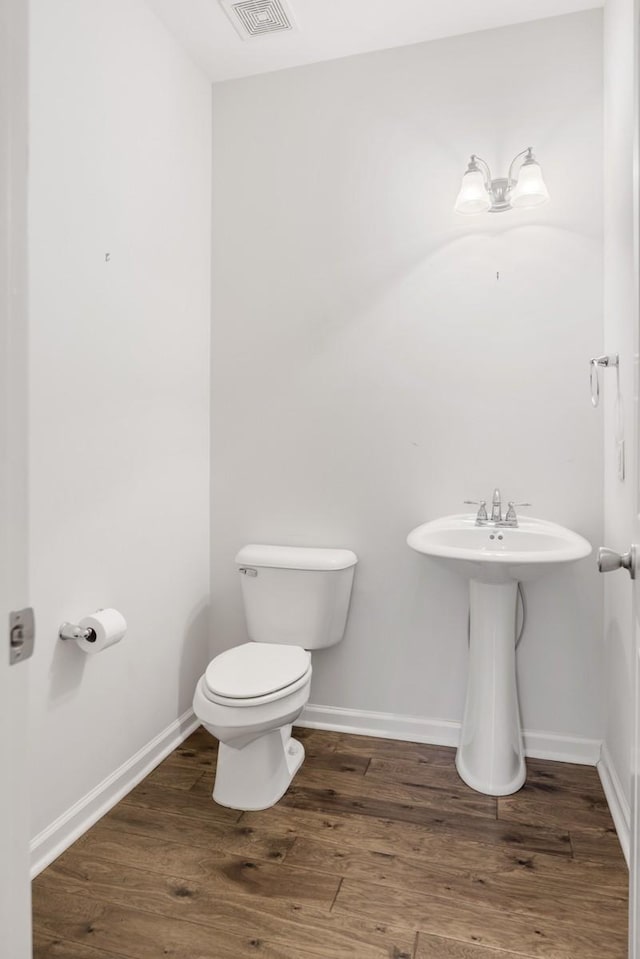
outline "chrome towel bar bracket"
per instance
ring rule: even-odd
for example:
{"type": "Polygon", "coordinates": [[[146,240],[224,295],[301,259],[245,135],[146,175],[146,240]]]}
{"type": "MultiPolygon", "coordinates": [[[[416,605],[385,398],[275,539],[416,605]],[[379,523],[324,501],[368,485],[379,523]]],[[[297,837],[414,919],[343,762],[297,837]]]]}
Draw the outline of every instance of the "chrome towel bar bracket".
{"type": "Polygon", "coordinates": [[[607,369],[608,368],[619,369],[619,354],[607,354],[590,358],[590,377],[591,403],[594,408],[599,405],[600,395],[599,368],[607,369]]]}

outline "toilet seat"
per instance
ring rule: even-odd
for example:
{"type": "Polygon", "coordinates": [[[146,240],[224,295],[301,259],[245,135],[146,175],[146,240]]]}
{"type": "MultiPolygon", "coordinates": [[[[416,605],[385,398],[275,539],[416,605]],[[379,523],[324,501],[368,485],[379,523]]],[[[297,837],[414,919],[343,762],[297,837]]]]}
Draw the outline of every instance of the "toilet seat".
{"type": "Polygon", "coordinates": [[[246,707],[270,702],[290,695],[309,681],[311,672],[311,657],[309,652],[299,647],[280,644],[262,644],[250,642],[223,652],[211,661],[204,675],[203,692],[210,701],[223,705],[246,707]]]}
{"type": "Polygon", "coordinates": [[[312,671],[311,665],[304,675],[291,685],[267,695],[242,699],[225,697],[211,692],[203,678],[202,691],[206,699],[213,704],[228,707],[244,708],[261,706],[288,698],[310,682],[312,671]]]}

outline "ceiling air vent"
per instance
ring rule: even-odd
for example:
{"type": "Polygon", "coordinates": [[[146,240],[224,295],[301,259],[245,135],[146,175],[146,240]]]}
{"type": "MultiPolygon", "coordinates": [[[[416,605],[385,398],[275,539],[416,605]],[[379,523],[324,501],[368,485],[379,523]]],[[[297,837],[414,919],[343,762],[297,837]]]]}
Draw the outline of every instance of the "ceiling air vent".
{"type": "Polygon", "coordinates": [[[291,31],[295,28],[293,17],[281,0],[219,0],[222,6],[241,38],[245,40],[279,32],[291,31]]]}

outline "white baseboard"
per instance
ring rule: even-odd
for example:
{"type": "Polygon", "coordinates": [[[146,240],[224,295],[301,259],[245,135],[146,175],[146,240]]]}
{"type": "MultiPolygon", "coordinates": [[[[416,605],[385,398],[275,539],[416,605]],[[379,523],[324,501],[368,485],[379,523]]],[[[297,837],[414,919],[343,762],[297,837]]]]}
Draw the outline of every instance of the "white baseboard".
{"type": "Polygon", "coordinates": [[[191,708],[164,730],[36,836],[30,843],[31,877],[35,877],[103,816],[147,775],[200,725],[191,708]]]}
{"type": "MultiPolygon", "coordinates": [[[[456,747],[459,741],[461,723],[416,716],[339,708],[330,706],[307,704],[298,722],[301,726],[429,744],[456,747]]],[[[529,757],[596,766],[599,758],[601,741],[525,730],[524,734],[525,752],[529,757]]]]}
{"type": "Polygon", "coordinates": [[[620,844],[628,866],[630,865],[630,834],[631,820],[630,807],[621,782],[614,765],[607,744],[603,742],[600,759],[597,764],[598,772],[614,823],[620,844]]]}
{"type": "Polygon", "coordinates": [[[601,740],[570,736],[564,736],[552,733],[529,730],[524,730],[523,734],[526,757],[571,763],[583,765],[596,766],[600,757],[601,745],[601,740]]]}
{"type": "Polygon", "coordinates": [[[334,731],[436,745],[458,746],[460,723],[438,720],[433,720],[423,717],[359,710],[312,704],[306,704],[301,717],[295,722],[304,727],[323,729],[334,731]]]}

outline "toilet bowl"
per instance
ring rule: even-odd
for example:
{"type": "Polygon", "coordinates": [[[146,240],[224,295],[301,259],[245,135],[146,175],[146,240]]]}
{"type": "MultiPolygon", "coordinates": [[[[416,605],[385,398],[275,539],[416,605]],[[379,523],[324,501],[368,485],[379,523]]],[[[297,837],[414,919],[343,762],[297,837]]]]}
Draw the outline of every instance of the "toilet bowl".
{"type": "Polygon", "coordinates": [[[218,804],[241,810],[260,810],[274,805],[284,794],[304,759],[304,747],[291,736],[291,728],[309,699],[312,671],[310,650],[332,645],[343,638],[346,623],[356,556],[350,550],[300,547],[248,546],[239,551],[235,561],[242,576],[242,589],[250,641],[215,656],[198,682],[193,699],[194,712],[208,731],[220,741],[213,798],[218,804]]]}
{"type": "Polygon", "coordinates": [[[198,683],[194,697],[194,711],[205,727],[220,742],[213,798],[218,804],[244,810],[260,810],[274,805],[284,794],[304,758],[304,746],[291,737],[291,727],[308,701],[312,671],[309,652],[295,647],[249,643],[229,650],[213,660],[198,683]],[[221,677],[222,667],[226,669],[225,677],[221,677]]]}

